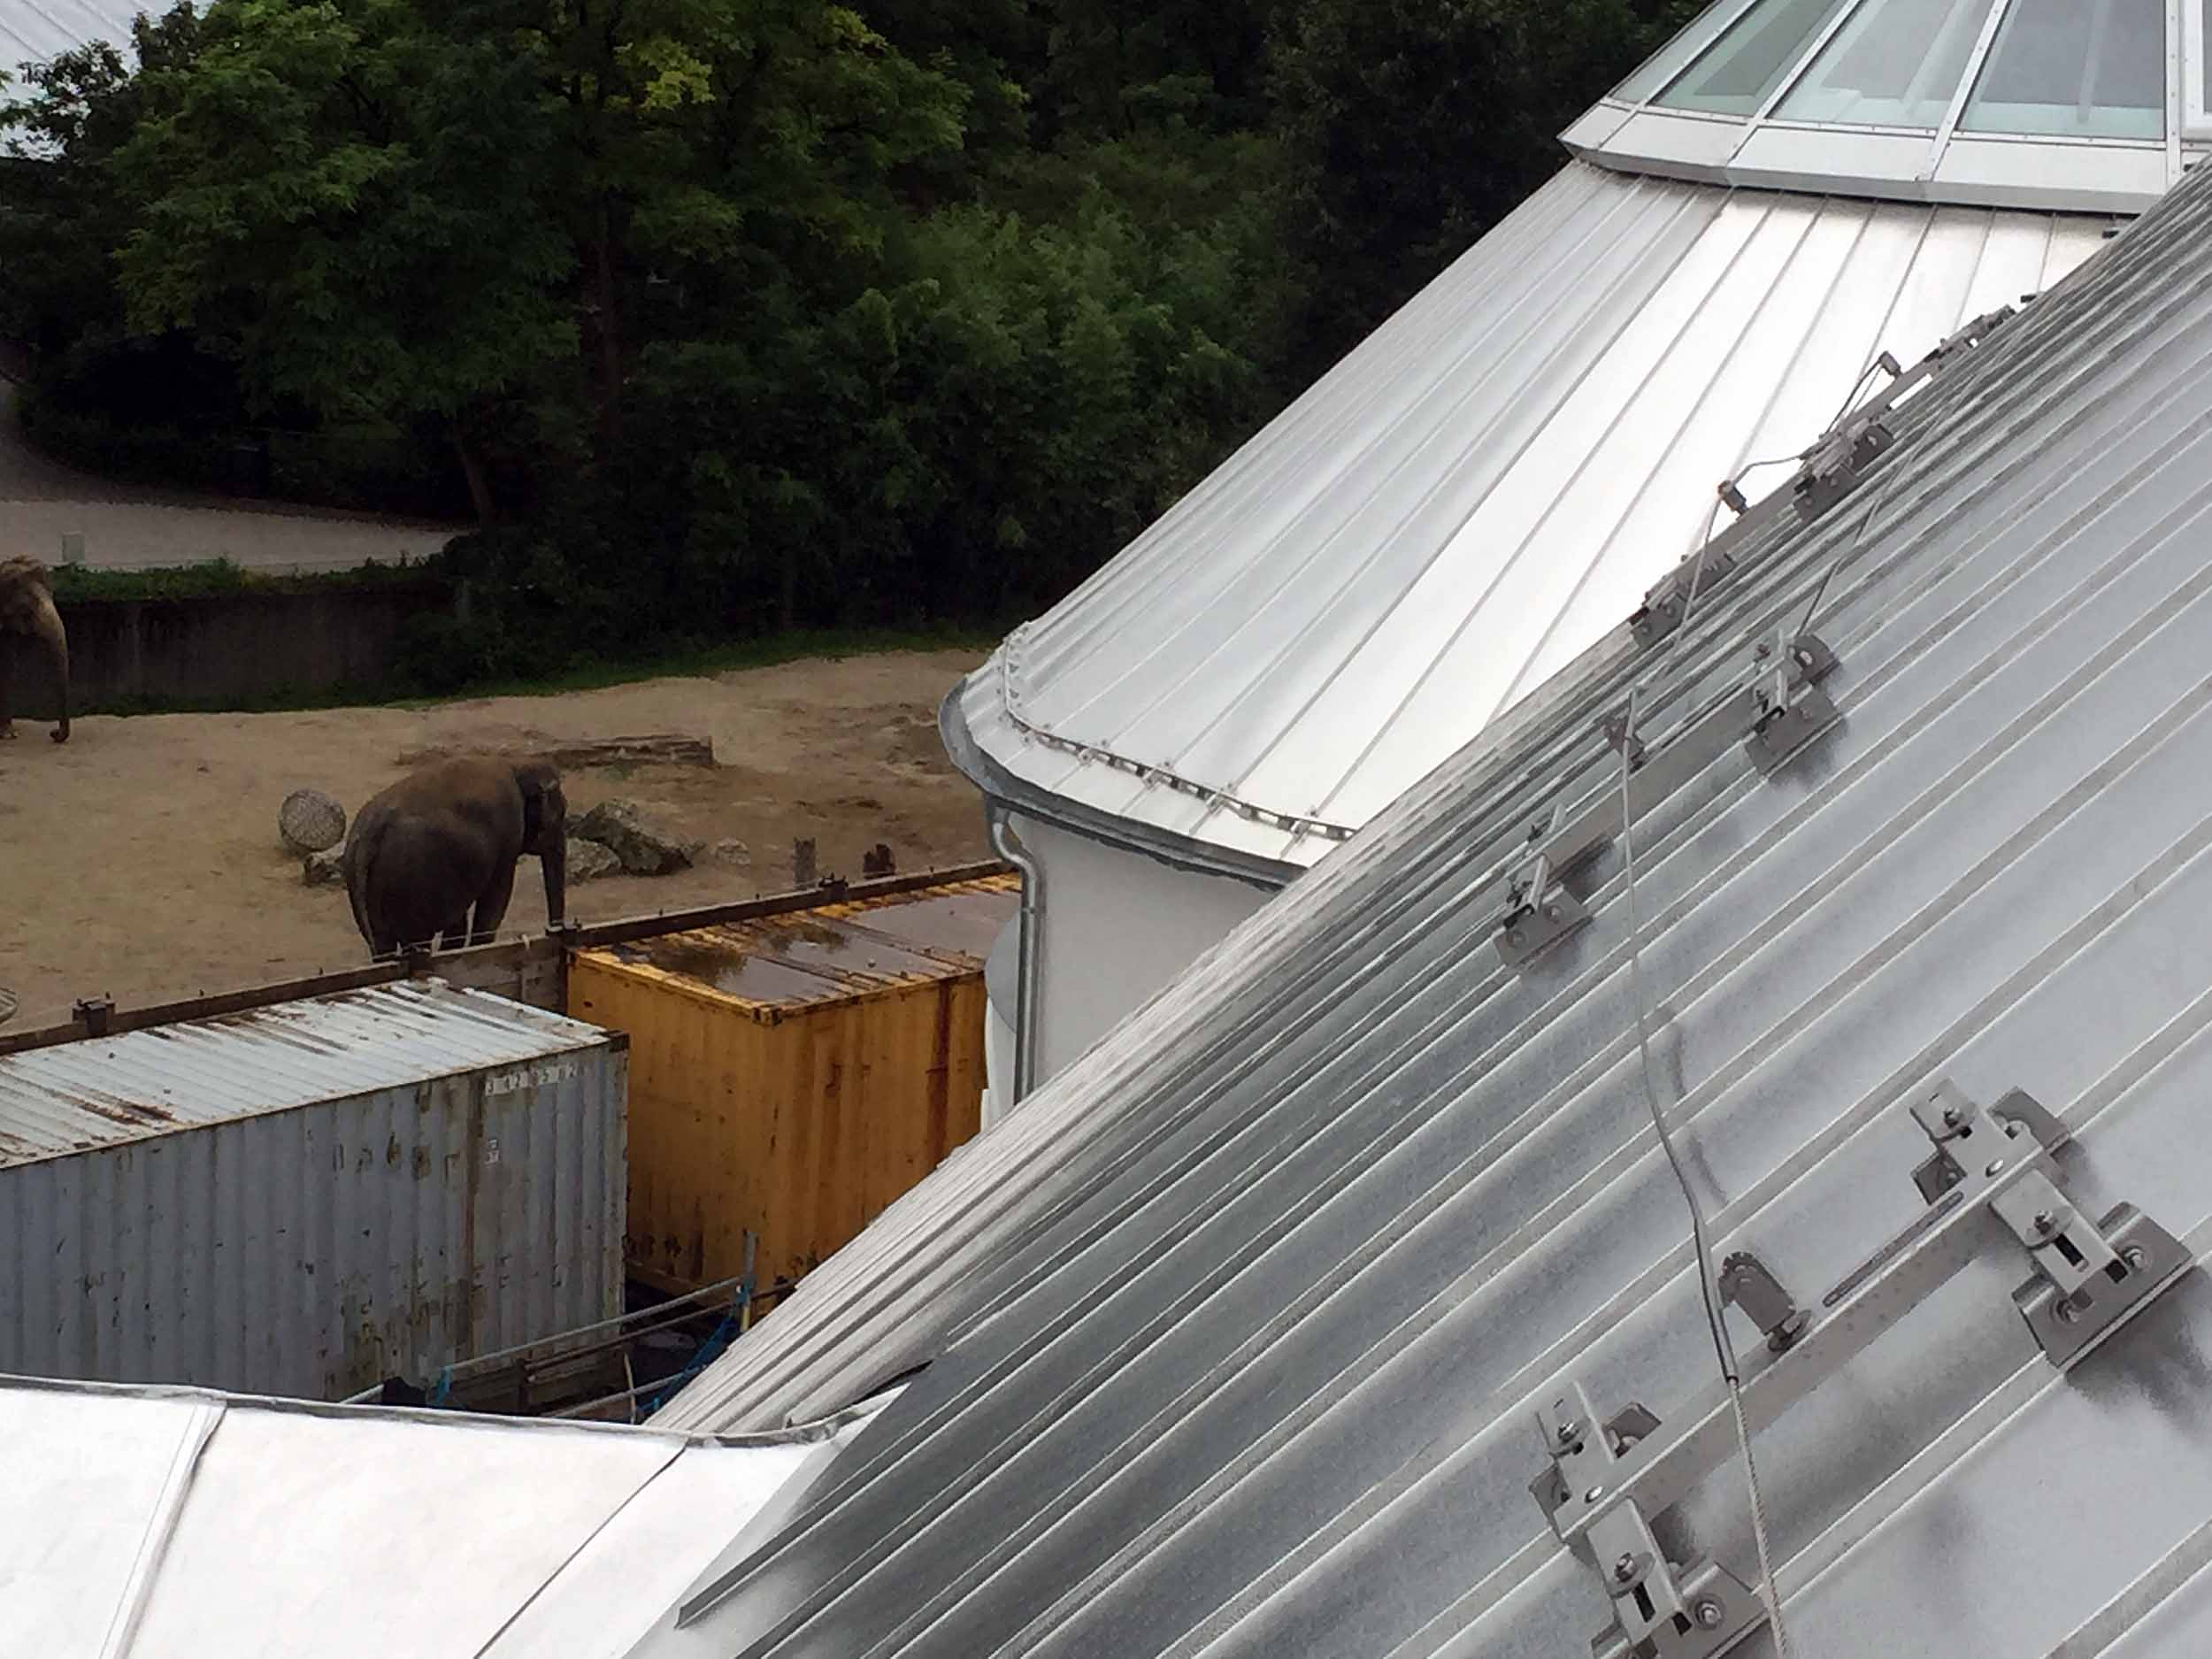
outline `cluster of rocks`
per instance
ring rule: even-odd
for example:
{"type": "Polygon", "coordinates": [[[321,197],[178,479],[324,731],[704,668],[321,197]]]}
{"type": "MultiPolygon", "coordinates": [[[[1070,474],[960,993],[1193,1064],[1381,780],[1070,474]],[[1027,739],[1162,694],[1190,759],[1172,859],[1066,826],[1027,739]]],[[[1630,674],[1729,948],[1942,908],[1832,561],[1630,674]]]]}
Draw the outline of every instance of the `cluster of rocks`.
{"type": "Polygon", "coordinates": [[[617,797],[602,803],[580,816],[572,815],[568,824],[567,874],[572,883],[620,874],[647,877],[666,876],[705,863],[731,868],[750,865],[750,851],[743,841],[732,838],[711,843],[673,837],[656,826],[638,803],[617,797]]]}

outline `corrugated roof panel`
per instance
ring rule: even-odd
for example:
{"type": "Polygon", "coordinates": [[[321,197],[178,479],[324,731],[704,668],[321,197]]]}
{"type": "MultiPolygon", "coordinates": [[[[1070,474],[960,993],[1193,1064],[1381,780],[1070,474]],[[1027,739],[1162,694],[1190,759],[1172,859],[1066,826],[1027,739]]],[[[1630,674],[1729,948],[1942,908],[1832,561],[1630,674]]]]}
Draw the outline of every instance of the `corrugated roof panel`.
{"type": "MultiPolygon", "coordinates": [[[[1578,879],[1593,923],[1530,972],[1504,969],[1492,944],[1531,817],[1616,797],[1620,764],[1591,725],[1639,685],[1647,744],[1674,741],[1759,668],[1754,648],[1812,603],[1842,722],[1770,780],[1731,740],[1636,824],[1642,995],[1658,1091],[1724,1250],[1754,1248],[1822,1327],[1823,1293],[1930,1210],[1913,1174],[1931,1148],[1907,1107],[1939,1078],[1985,1104],[2025,1088],[2076,1136],[2060,1164],[2084,1215],[2131,1202],[2201,1256],[2212,1245],[2212,179],[2200,177],[1901,407],[1897,446],[1853,496],[1808,527],[1789,513],[1738,544],[1741,565],[1661,657],[1615,630],[1532,718],[1465,749],[823,1267],[670,1409],[675,1423],[753,1424],[816,1410],[926,1363],[788,1527],[693,1601],[686,1647],[746,1659],[1338,1654],[1429,1659],[1583,1652],[1610,1615],[1596,1576],[1555,1539],[1528,1488],[1547,1461],[1531,1413],[1572,1374],[1608,1412],[1636,1401],[1671,1421],[1715,1381],[1683,1201],[1646,1115],[1620,845],[1578,879]]],[[[1780,1581],[1801,1653],[1998,1655],[2126,1651],[2196,1659],[2186,1631],[2212,1538],[2212,1297],[2193,1274],[2071,1371],[2046,1362],[2010,1294],[2033,1267],[1994,1225],[1975,1259],[1759,1436],[1780,1581]]],[[[1756,1578],[1733,1457],[1690,1486],[1669,1534],[1756,1578]]]]}
{"type": "Polygon", "coordinates": [[[2062,276],[2098,247],[2109,219],[1746,191],[1626,177],[1578,163],[1566,168],[1066,602],[1010,636],[949,705],[955,750],[996,792],[1034,795],[1039,810],[1091,813],[1105,833],[1192,841],[1262,867],[1310,865],[1341,838],[1237,814],[1231,803],[1354,830],[1495,717],[1577,657],[1701,539],[1717,514],[1716,486],[1755,461],[1749,494],[1778,486],[1882,351],[1909,364],[1970,319],[2062,276]]]}
{"type": "Polygon", "coordinates": [[[498,997],[432,982],[380,987],[0,1056],[0,1167],[162,1134],[178,1127],[291,1109],[490,1065],[516,1063],[604,1043],[607,1033],[498,997]]]}

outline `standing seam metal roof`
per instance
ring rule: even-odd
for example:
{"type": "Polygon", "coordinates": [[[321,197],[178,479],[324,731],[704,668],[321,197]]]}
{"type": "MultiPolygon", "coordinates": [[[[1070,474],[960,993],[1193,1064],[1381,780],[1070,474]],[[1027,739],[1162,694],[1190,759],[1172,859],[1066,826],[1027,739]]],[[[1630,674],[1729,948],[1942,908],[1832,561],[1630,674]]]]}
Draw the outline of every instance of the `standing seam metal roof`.
{"type": "MultiPolygon", "coordinates": [[[[1605,1403],[1672,1408],[1713,1380],[1683,1210],[1638,1089],[1617,848],[1584,879],[1593,924],[1525,977],[1493,952],[1507,866],[1533,816],[1618,790],[1618,762],[1590,727],[1639,675],[1654,748],[1746,681],[1754,645],[1813,601],[1843,722],[1772,781],[1732,749],[1638,821],[1643,972],[1663,1093],[1725,1248],[1753,1243],[1786,1284],[1817,1292],[1923,1211],[1910,1173],[1928,1150],[1903,1103],[1937,1076],[1984,1102],[2026,1087],[2080,1137],[2070,1179],[2087,1214],[2124,1196],[2201,1253],[2212,1241],[2212,1153],[2201,1104],[2212,1053],[2212,181],[2200,177],[1902,408],[1897,445],[1855,494],[1809,527],[1770,526],[1658,667],[1617,628],[1513,731],[1468,747],[866,1232],[675,1402],[677,1424],[761,1422],[857,1394],[890,1369],[928,1362],[774,1540],[694,1600],[686,1630],[639,1653],[819,1659],[1327,1653],[1400,1659],[1578,1652],[1606,1620],[1605,1596],[1548,1530],[1526,1485],[1544,1462],[1530,1409],[1571,1371],[1605,1403]]],[[[1761,1460],[1795,1638],[1807,1654],[2193,1654],[2212,1601],[2212,1298],[2197,1275],[2070,1374],[2046,1364],[2006,1294],[2025,1270],[2010,1247],[1955,1279],[1761,1437],[1761,1460]]],[[[1682,1502],[1694,1540],[1751,1578],[1739,1475],[1725,1464],[1682,1502]]]]}
{"type": "Polygon", "coordinates": [[[1043,618],[1020,627],[948,701],[941,722],[953,755],[987,791],[1094,833],[1283,879],[1320,858],[1492,719],[1573,660],[1708,532],[1718,482],[1757,461],[1749,494],[1779,484],[1884,350],[1909,364],[1972,318],[2050,286],[2098,248],[2112,219],[1724,189],[1614,174],[1578,162],[1564,169],[1121,554],[1043,618]]]}
{"type": "Polygon", "coordinates": [[[66,51],[99,41],[111,44],[129,58],[132,45],[132,20],[142,8],[127,8],[107,0],[0,0],[0,65],[12,73],[23,63],[43,62],[66,51]]]}
{"type": "Polygon", "coordinates": [[[515,1064],[622,1041],[595,1027],[495,997],[431,981],[376,987],[0,1056],[0,1168],[247,1116],[274,1112],[492,1065],[515,1064]]]}

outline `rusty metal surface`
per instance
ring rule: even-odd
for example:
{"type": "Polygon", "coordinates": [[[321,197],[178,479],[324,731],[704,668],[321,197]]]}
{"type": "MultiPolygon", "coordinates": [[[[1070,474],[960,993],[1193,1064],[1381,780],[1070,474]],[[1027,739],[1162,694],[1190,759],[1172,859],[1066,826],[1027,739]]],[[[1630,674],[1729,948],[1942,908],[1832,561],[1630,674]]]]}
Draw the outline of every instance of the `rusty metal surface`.
{"type": "Polygon", "coordinates": [[[434,979],[357,992],[0,1057],[0,1370],[95,1380],[173,1382],[320,1397],[343,1396],[393,1373],[422,1377],[476,1352],[557,1335],[619,1310],[626,1159],[626,1039],[434,979]]]}
{"type": "MultiPolygon", "coordinates": [[[[455,985],[492,992],[535,1007],[558,1010],[565,1006],[565,969],[567,949],[605,947],[732,922],[833,906],[843,914],[909,894],[973,882],[1011,879],[1003,863],[985,861],[848,884],[834,893],[815,888],[572,928],[557,938],[536,936],[437,954],[431,958],[438,976],[455,985]]],[[[232,992],[114,1010],[109,1029],[118,1033],[268,1007],[335,992],[397,983],[410,977],[402,964],[382,964],[240,988],[232,992]]],[[[81,1041],[88,1034],[81,1024],[71,1022],[0,1035],[0,1056],[81,1041]]]]}
{"type": "Polygon", "coordinates": [[[1019,900],[1017,878],[1002,876],[928,887],[918,899],[900,895],[871,897],[617,943],[589,954],[624,966],[652,970],[749,1003],[788,1008],[837,1001],[901,987],[979,974],[991,941],[1012,916],[1019,900]]]}

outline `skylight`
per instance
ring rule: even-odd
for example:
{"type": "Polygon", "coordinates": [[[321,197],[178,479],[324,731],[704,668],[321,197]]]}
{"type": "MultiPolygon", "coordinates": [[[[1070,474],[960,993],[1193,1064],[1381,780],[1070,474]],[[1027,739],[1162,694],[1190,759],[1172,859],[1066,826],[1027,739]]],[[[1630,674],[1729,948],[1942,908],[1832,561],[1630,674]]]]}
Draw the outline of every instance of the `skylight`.
{"type": "Polygon", "coordinates": [[[2138,212],[2162,195],[2212,135],[2212,0],[1720,0],[1702,12],[1563,135],[1577,154],[1620,170],[1797,191],[2080,211],[2138,212]]]}
{"type": "Polygon", "coordinates": [[[1776,111],[1784,119],[1929,130],[1939,127],[1963,76],[1993,0],[1870,0],[1836,33],[1776,111]]]}
{"type": "Polygon", "coordinates": [[[1961,125],[1963,130],[2024,134],[2161,139],[2165,134],[2165,50],[2167,7],[2158,0],[2013,0],[1961,125]]]}

